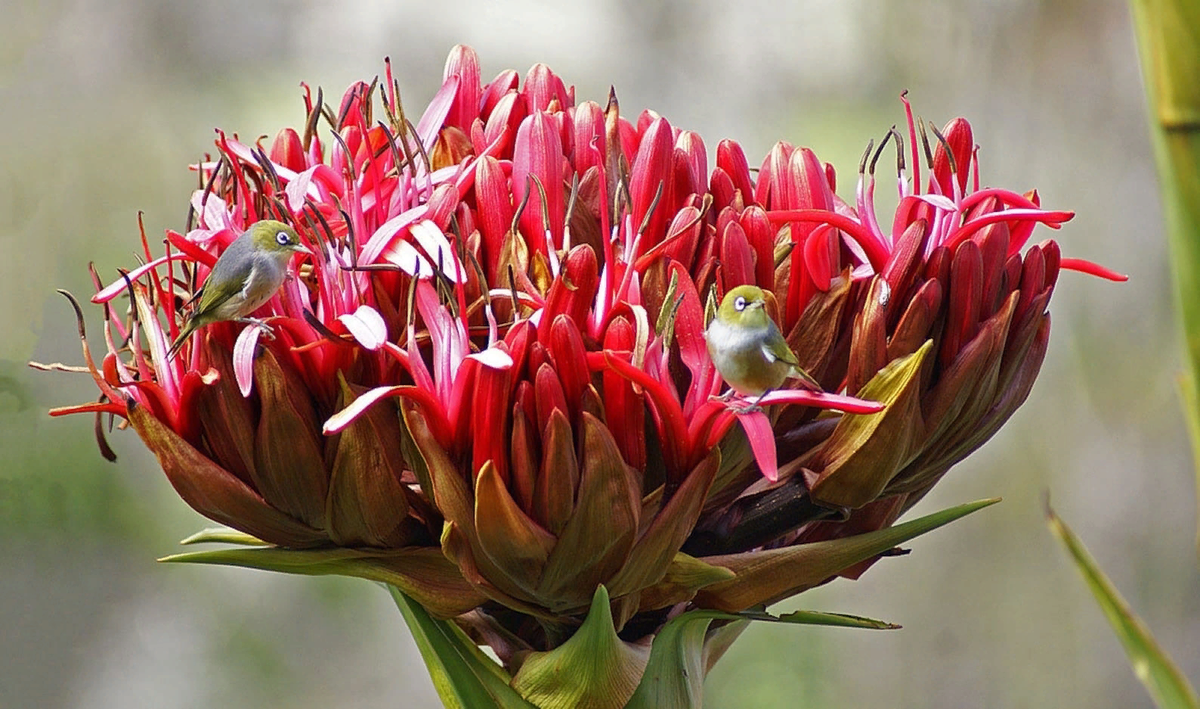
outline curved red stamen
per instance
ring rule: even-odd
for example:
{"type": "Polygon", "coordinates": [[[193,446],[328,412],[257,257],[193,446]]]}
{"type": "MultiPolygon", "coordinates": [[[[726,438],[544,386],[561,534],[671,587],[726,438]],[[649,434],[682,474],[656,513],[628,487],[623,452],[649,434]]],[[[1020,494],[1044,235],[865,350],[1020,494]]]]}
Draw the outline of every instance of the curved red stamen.
{"type": "Polygon", "coordinates": [[[767,216],[773,222],[812,222],[829,225],[848,233],[863,249],[872,267],[879,272],[887,263],[889,252],[887,246],[859,222],[845,215],[830,211],[817,209],[801,209],[799,210],[784,210],[768,211],[767,216]]]}
{"type": "Polygon", "coordinates": [[[1084,273],[1116,282],[1124,282],[1128,280],[1129,276],[1109,269],[1093,262],[1082,259],[1074,258],[1062,258],[1060,264],[1060,268],[1084,273]]]}
{"type": "Polygon", "coordinates": [[[1057,228],[1063,223],[1070,220],[1075,216],[1073,211],[1050,211],[1018,209],[993,212],[974,218],[951,233],[943,244],[952,250],[969,237],[984,227],[994,223],[1009,221],[1035,221],[1046,225],[1051,228],[1057,228]]]}

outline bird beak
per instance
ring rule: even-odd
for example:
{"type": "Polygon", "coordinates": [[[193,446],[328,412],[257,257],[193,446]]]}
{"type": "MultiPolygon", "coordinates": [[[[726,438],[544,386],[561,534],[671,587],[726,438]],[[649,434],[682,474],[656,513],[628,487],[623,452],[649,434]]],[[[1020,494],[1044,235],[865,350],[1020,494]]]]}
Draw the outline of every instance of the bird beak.
{"type": "Polygon", "coordinates": [[[295,251],[312,256],[315,256],[314,252],[301,244],[296,244],[293,248],[295,251]]]}

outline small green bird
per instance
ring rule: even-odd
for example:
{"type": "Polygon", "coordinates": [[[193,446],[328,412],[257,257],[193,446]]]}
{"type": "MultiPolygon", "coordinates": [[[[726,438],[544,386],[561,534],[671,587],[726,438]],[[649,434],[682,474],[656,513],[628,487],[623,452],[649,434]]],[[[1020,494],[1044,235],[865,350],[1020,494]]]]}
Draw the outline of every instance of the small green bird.
{"type": "Polygon", "coordinates": [[[726,294],[705,333],[708,352],[717,370],[734,391],[744,396],[758,396],[780,387],[788,377],[800,378],[809,388],[821,391],[820,385],[804,371],[776,325],[767,314],[764,290],[754,286],[744,285],[732,289],[726,294]]]}
{"type": "Polygon", "coordinates": [[[296,253],[312,254],[310,250],[302,245],[295,230],[281,221],[263,220],[254,223],[234,240],[218,259],[202,287],[193,297],[198,303],[168,352],[168,359],[172,358],[189,336],[201,327],[220,321],[240,321],[266,327],[264,323],[248,316],[268,301],[284,283],[289,259],[296,253]]]}

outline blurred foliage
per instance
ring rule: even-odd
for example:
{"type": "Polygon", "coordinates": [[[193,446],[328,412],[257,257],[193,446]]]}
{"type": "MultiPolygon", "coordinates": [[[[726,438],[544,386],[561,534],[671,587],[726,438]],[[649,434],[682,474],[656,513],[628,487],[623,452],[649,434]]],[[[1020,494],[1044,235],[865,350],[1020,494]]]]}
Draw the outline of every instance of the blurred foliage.
{"type": "Polygon", "coordinates": [[[80,417],[64,422],[46,420],[44,412],[50,402],[33,391],[38,382],[25,376],[22,365],[0,362],[0,449],[5,451],[3,471],[0,475],[0,538],[11,540],[22,538],[63,543],[78,538],[90,538],[114,543],[137,544],[152,538],[145,533],[153,518],[133,491],[94,450],[74,443],[92,438],[91,417],[80,417]],[[73,445],[51,445],[52,438],[61,437],[73,445]],[[27,445],[31,441],[38,441],[42,445],[27,445]]]}

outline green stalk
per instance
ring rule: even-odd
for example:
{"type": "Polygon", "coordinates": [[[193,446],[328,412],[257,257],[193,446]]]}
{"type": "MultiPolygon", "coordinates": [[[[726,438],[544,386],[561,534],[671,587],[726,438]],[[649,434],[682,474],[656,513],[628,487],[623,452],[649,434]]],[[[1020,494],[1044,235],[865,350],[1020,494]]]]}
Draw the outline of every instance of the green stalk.
{"type": "Polygon", "coordinates": [[[1148,99],[1152,139],[1157,163],[1178,305],[1183,324],[1187,354],[1187,367],[1181,385],[1197,476],[1198,508],[1200,504],[1200,365],[1200,4],[1193,0],[1130,0],[1148,99]]]}

